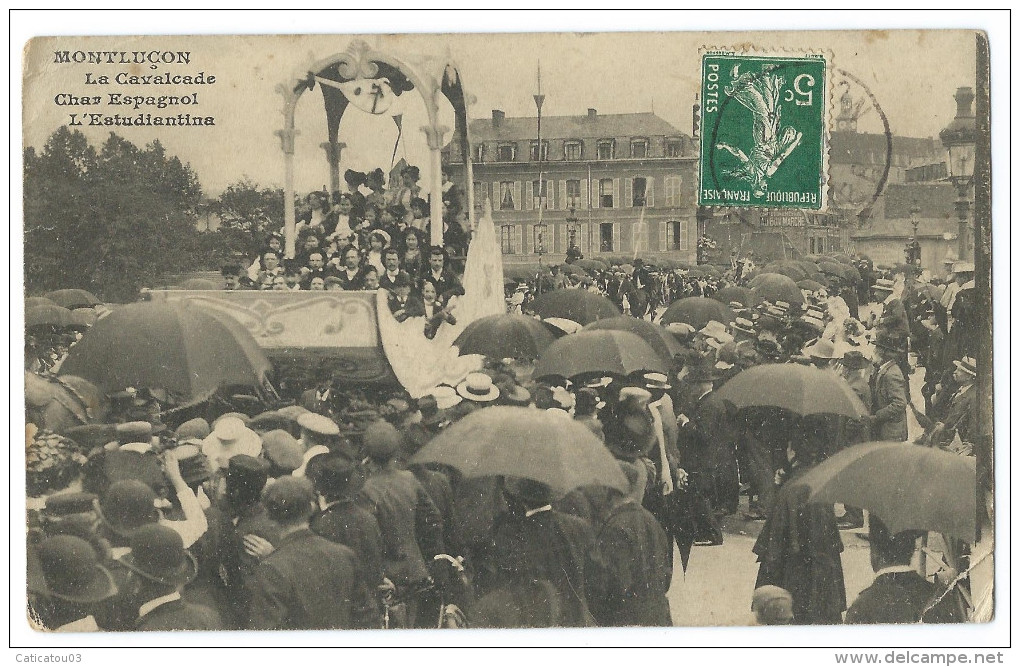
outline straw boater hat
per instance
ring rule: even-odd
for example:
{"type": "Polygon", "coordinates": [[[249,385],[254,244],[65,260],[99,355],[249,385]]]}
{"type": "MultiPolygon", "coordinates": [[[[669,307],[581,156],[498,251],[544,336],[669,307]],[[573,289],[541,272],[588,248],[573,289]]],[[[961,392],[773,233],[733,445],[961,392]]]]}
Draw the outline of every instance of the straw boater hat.
{"type": "Polygon", "coordinates": [[[727,331],[724,323],[713,320],[698,332],[708,339],[709,344],[716,343],[715,347],[733,341],[733,336],[727,331]]]}
{"type": "Polygon", "coordinates": [[[953,362],[956,368],[974,377],[977,375],[976,360],[972,357],[964,357],[960,360],[954,360],[953,362]]]}
{"type": "Polygon", "coordinates": [[[470,373],[456,388],[457,393],[462,397],[468,400],[479,403],[494,401],[500,394],[498,387],[495,386],[491,377],[483,373],[470,373]]]}
{"type": "Polygon", "coordinates": [[[437,409],[441,411],[449,409],[461,403],[464,400],[455,388],[447,385],[441,385],[434,388],[430,393],[435,398],[437,409]]]}
{"type": "Polygon", "coordinates": [[[828,340],[819,339],[813,344],[803,349],[803,354],[812,359],[834,359],[839,357],[836,352],[834,343],[828,340]]]}
{"type": "Polygon", "coordinates": [[[894,282],[889,279],[878,279],[873,287],[874,291],[892,292],[893,290],[894,282]]]}
{"type": "Polygon", "coordinates": [[[327,417],[316,413],[306,412],[297,418],[298,425],[304,430],[321,435],[328,436],[334,436],[339,435],[340,431],[336,423],[327,417]]]}
{"type": "Polygon", "coordinates": [[[733,331],[750,336],[755,336],[754,325],[754,321],[741,317],[737,317],[732,325],[733,331]]]}
{"type": "Polygon", "coordinates": [[[192,554],[185,550],[181,536],[174,529],[158,524],[152,524],[139,529],[131,538],[131,552],[120,559],[121,564],[147,580],[160,584],[177,588],[191,582],[197,575],[197,563],[192,554]]]}
{"type": "Polygon", "coordinates": [[[953,274],[967,273],[975,273],[975,267],[973,262],[963,261],[958,261],[953,264],[952,269],[953,274]]]}

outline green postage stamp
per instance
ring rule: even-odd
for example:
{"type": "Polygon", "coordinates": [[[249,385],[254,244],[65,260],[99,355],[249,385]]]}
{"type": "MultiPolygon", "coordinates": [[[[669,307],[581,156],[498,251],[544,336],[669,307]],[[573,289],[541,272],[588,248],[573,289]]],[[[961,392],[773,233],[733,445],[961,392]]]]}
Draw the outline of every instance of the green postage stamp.
{"type": "Polygon", "coordinates": [[[827,181],[827,135],[830,87],[828,78],[830,65],[824,55],[764,55],[706,51],[702,60],[702,107],[699,169],[700,173],[699,204],[705,206],[790,208],[820,211],[825,209],[827,181]]]}

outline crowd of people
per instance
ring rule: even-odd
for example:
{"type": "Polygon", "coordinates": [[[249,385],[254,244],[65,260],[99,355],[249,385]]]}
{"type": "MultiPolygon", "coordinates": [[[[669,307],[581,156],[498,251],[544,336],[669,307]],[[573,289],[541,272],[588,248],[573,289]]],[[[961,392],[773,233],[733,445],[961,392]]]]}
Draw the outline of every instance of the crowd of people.
{"type": "Polygon", "coordinates": [[[317,191],[308,194],[299,210],[296,228],[296,256],[291,258],[284,257],[282,233],[271,234],[265,241],[259,255],[246,266],[231,264],[223,267],[222,273],[229,289],[292,290],[349,290],[388,287],[402,271],[416,285],[428,271],[433,251],[443,251],[445,257],[464,257],[468,242],[462,189],[451,181],[445,171],[443,182],[443,248],[430,249],[431,225],[429,200],[420,196],[419,168],[401,163],[391,176],[388,188],[381,168],[366,174],[349,170],[345,174],[348,192],[317,191]],[[397,265],[386,259],[389,254],[395,254],[397,265]]]}
{"type": "MultiPolygon", "coordinates": [[[[873,565],[885,589],[867,589],[848,610],[840,559],[842,530],[865,527],[861,509],[806,504],[785,489],[807,469],[847,446],[869,440],[908,440],[908,410],[925,429],[916,441],[972,457],[975,366],[973,267],[960,262],[945,286],[909,268],[803,291],[804,304],[778,300],[727,303],[735,318],[699,327],[676,321],[665,327],[678,347],[669,373],[591,374],[570,378],[534,378],[521,360],[486,358],[483,369],[415,400],[400,389],[351,388],[322,377],[288,405],[253,414],[216,411],[179,423],[160,414],[158,392],[143,388],[118,392],[104,421],[54,432],[29,415],[30,611],[40,626],[52,629],[165,630],[671,625],[668,593],[677,549],[685,569],[692,549],[723,544],[722,518],[739,512],[741,494],[749,496],[745,520],[764,522],[754,548],[760,567],[752,604],[759,623],[963,621],[947,604],[929,604],[940,592],[936,583],[904,575],[917,547],[917,533],[890,534],[878,516],[867,519],[873,565]],[[466,478],[452,466],[409,463],[422,446],[468,415],[496,404],[553,411],[583,423],[603,442],[628,479],[628,492],[586,486],[564,496],[537,482],[519,478],[466,478]],[[869,411],[860,420],[821,414],[802,417],[777,409],[736,410],[718,398],[715,390],[742,371],[764,363],[800,363],[841,374],[869,411]],[[911,395],[909,378],[924,367],[923,410],[911,395]],[[874,599],[903,593],[894,613],[874,599]],[[881,578],[891,570],[899,574],[893,585],[881,578]]],[[[391,207],[412,204],[405,217],[393,220],[381,186],[355,205],[344,195],[336,225],[314,216],[303,227],[300,258],[285,269],[273,241],[250,269],[259,288],[388,289],[397,318],[425,314],[432,324],[453,317],[445,305],[464,290],[443,249],[423,246],[428,222],[415,216],[414,172],[410,170],[391,207]]],[[[532,296],[548,289],[581,288],[606,294],[624,313],[655,321],[672,301],[687,296],[712,296],[750,279],[736,270],[696,275],[683,271],[638,261],[573,273],[569,266],[507,285],[507,310],[529,313],[532,296]]]]}

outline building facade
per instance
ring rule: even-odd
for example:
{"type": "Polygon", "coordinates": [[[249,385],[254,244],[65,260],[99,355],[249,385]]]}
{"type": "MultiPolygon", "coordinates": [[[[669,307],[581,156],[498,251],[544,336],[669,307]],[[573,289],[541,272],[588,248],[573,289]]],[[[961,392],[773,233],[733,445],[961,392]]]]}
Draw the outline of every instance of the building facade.
{"type": "MultiPolygon", "coordinates": [[[[471,122],[473,188],[477,212],[489,200],[497,233],[507,263],[532,263],[540,259],[551,262],[562,261],[570,245],[578,247],[585,257],[604,255],[634,255],[666,257],[694,263],[696,255],[697,228],[696,177],[697,146],[694,140],[652,113],[600,115],[592,108],[583,116],[542,116],[540,145],[537,117],[508,118],[500,110],[493,110],[491,118],[471,122]]],[[[445,157],[454,181],[463,180],[464,160],[457,148],[451,148],[445,157]]]]}

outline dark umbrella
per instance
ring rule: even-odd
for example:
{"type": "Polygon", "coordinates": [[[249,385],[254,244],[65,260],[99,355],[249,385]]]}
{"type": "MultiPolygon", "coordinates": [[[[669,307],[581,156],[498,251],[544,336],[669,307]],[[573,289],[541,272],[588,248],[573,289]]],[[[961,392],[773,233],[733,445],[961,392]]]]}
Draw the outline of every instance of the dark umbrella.
{"type": "Polygon", "coordinates": [[[808,272],[796,261],[791,260],[789,261],[779,261],[770,263],[763,268],[763,273],[773,273],[785,275],[796,281],[808,278],[808,272]]]}
{"type": "Polygon", "coordinates": [[[566,336],[556,341],[546,349],[535,364],[533,377],[560,376],[567,378],[586,373],[604,373],[627,375],[637,371],[651,371],[668,373],[670,365],[647,343],[638,335],[627,331],[607,330],[589,330],[566,336]]]}
{"type": "Polygon", "coordinates": [[[818,263],[819,270],[824,274],[841,277],[843,273],[843,265],[831,260],[823,260],[818,263]]]}
{"type": "Polygon", "coordinates": [[[57,304],[66,308],[71,309],[82,307],[92,307],[103,303],[87,290],[71,288],[56,290],[48,293],[44,296],[57,304]]]}
{"type": "Polygon", "coordinates": [[[758,301],[754,296],[750,288],[732,285],[720,289],[710,297],[716,300],[727,305],[732,302],[737,302],[746,307],[752,307],[756,305],[758,301]]]}
{"type": "Polygon", "coordinates": [[[606,297],[586,290],[566,288],[554,290],[541,295],[534,300],[531,305],[532,310],[543,318],[556,317],[572,320],[585,325],[599,319],[618,316],[621,314],[617,307],[606,297]]]}
{"type": "Polygon", "coordinates": [[[808,279],[802,280],[796,283],[799,288],[811,292],[815,292],[822,289],[825,289],[825,286],[813,280],[808,279]]]}
{"type": "Polygon", "coordinates": [[[162,388],[194,401],[202,400],[223,385],[260,385],[271,365],[253,337],[242,325],[228,316],[188,302],[142,302],[123,306],[100,319],[70,351],[61,368],[61,374],[80,376],[109,391],[131,386],[138,387],[162,388]]]}
{"type": "Polygon", "coordinates": [[[675,337],[660,326],[643,319],[626,316],[598,320],[586,326],[584,331],[605,330],[627,331],[637,335],[654,349],[666,361],[671,364],[674,357],[682,349],[675,337]]]}
{"type": "Polygon", "coordinates": [[[470,323],[454,342],[462,355],[471,354],[479,354],[499,359],[512,358],[535,359],[562,334],[560,330],[535,318],[519,314],[497,314],[480,318],[470,323]]]}
{"type": "Polygon", "coordinates": [[[727,382],[718,391],[718,398],[731,402],[738,408],[771,406],[785,409],[802,416],[814,414],[834,414],[857,418],[868,414],[868,410],[843,378],[831,370],[796,364],[767,364],[743,370],[727,382]]]}
{"type": "Polygon", "coordinates": [[[799,305],[803,303],[803,295],[793,280],[786,275],[766,273],[756,277],[752,283],[752,290],[757,298],[773,302],[778,301],[785,301],[789,303],[799,305]]]}
{"type": "Polygon", "coordinates": [[[94,309],[85,308],[82,308],[71,311],[72,324],[70,326],[74,328],[84,330],[94,325],[98,319],[98,317],[94,309]]]}
{"type": "Polygon", "coordinates": [[[838,263],[848,265],[852,265],[853,259],[847,255],[840,253],[831,253],[825,257],[827,257],[838,263]]]}
{"type": "Polygon", "coordinates": [[[44,297],[27,297],[25,300],[24,306],[26,310],[32,307],[37,306],[43,305],[48,306],[53,306],[58,305],[50,300],[44,297]]]}
{"type": "Polygon", "coordinates": [[[27,309],[25,314],[26,320],[26,328],[32,328],[42,326],[58,327],[59,328],[73,326],[75,322],[71,311],[64,307],[56,305],[37,305],[27,309]]]}
{"type": "Polygon", "coordinates": [[[835,454],[808,471],[793,483],[810,488],[809,501],[828,504],[839,502],[866,509],[881,518],[893,534],[910,529],[938,532],[972,543],[976,536],[976,474],[975,459],[940,450],[902,442],[871,442],[851,446],[835,454]]]}
{"type": "Polygon", "coordinates": [[[593,485],[612,487],[624,491],[629,487],[616,460],[586,426],[570,418],[539,409],[496,406],[475,411],[447,428],[425,446],[412,458],[411,463],[440,463],[454,467],[467,477],[510,476],[525,478],[547,484],[560,496],[578,487],[593,485]]]}
{"type": "Polygon", "coordinates": [[[706,297],[688,297],[679,300],[670,305],[663,314],[659,324],[666,325],[678,322],[686,323],[697,329],[701,329],[711,321],[726,323],[734,321],[735,315],[728,305],[718,300],[706,297]]]}

